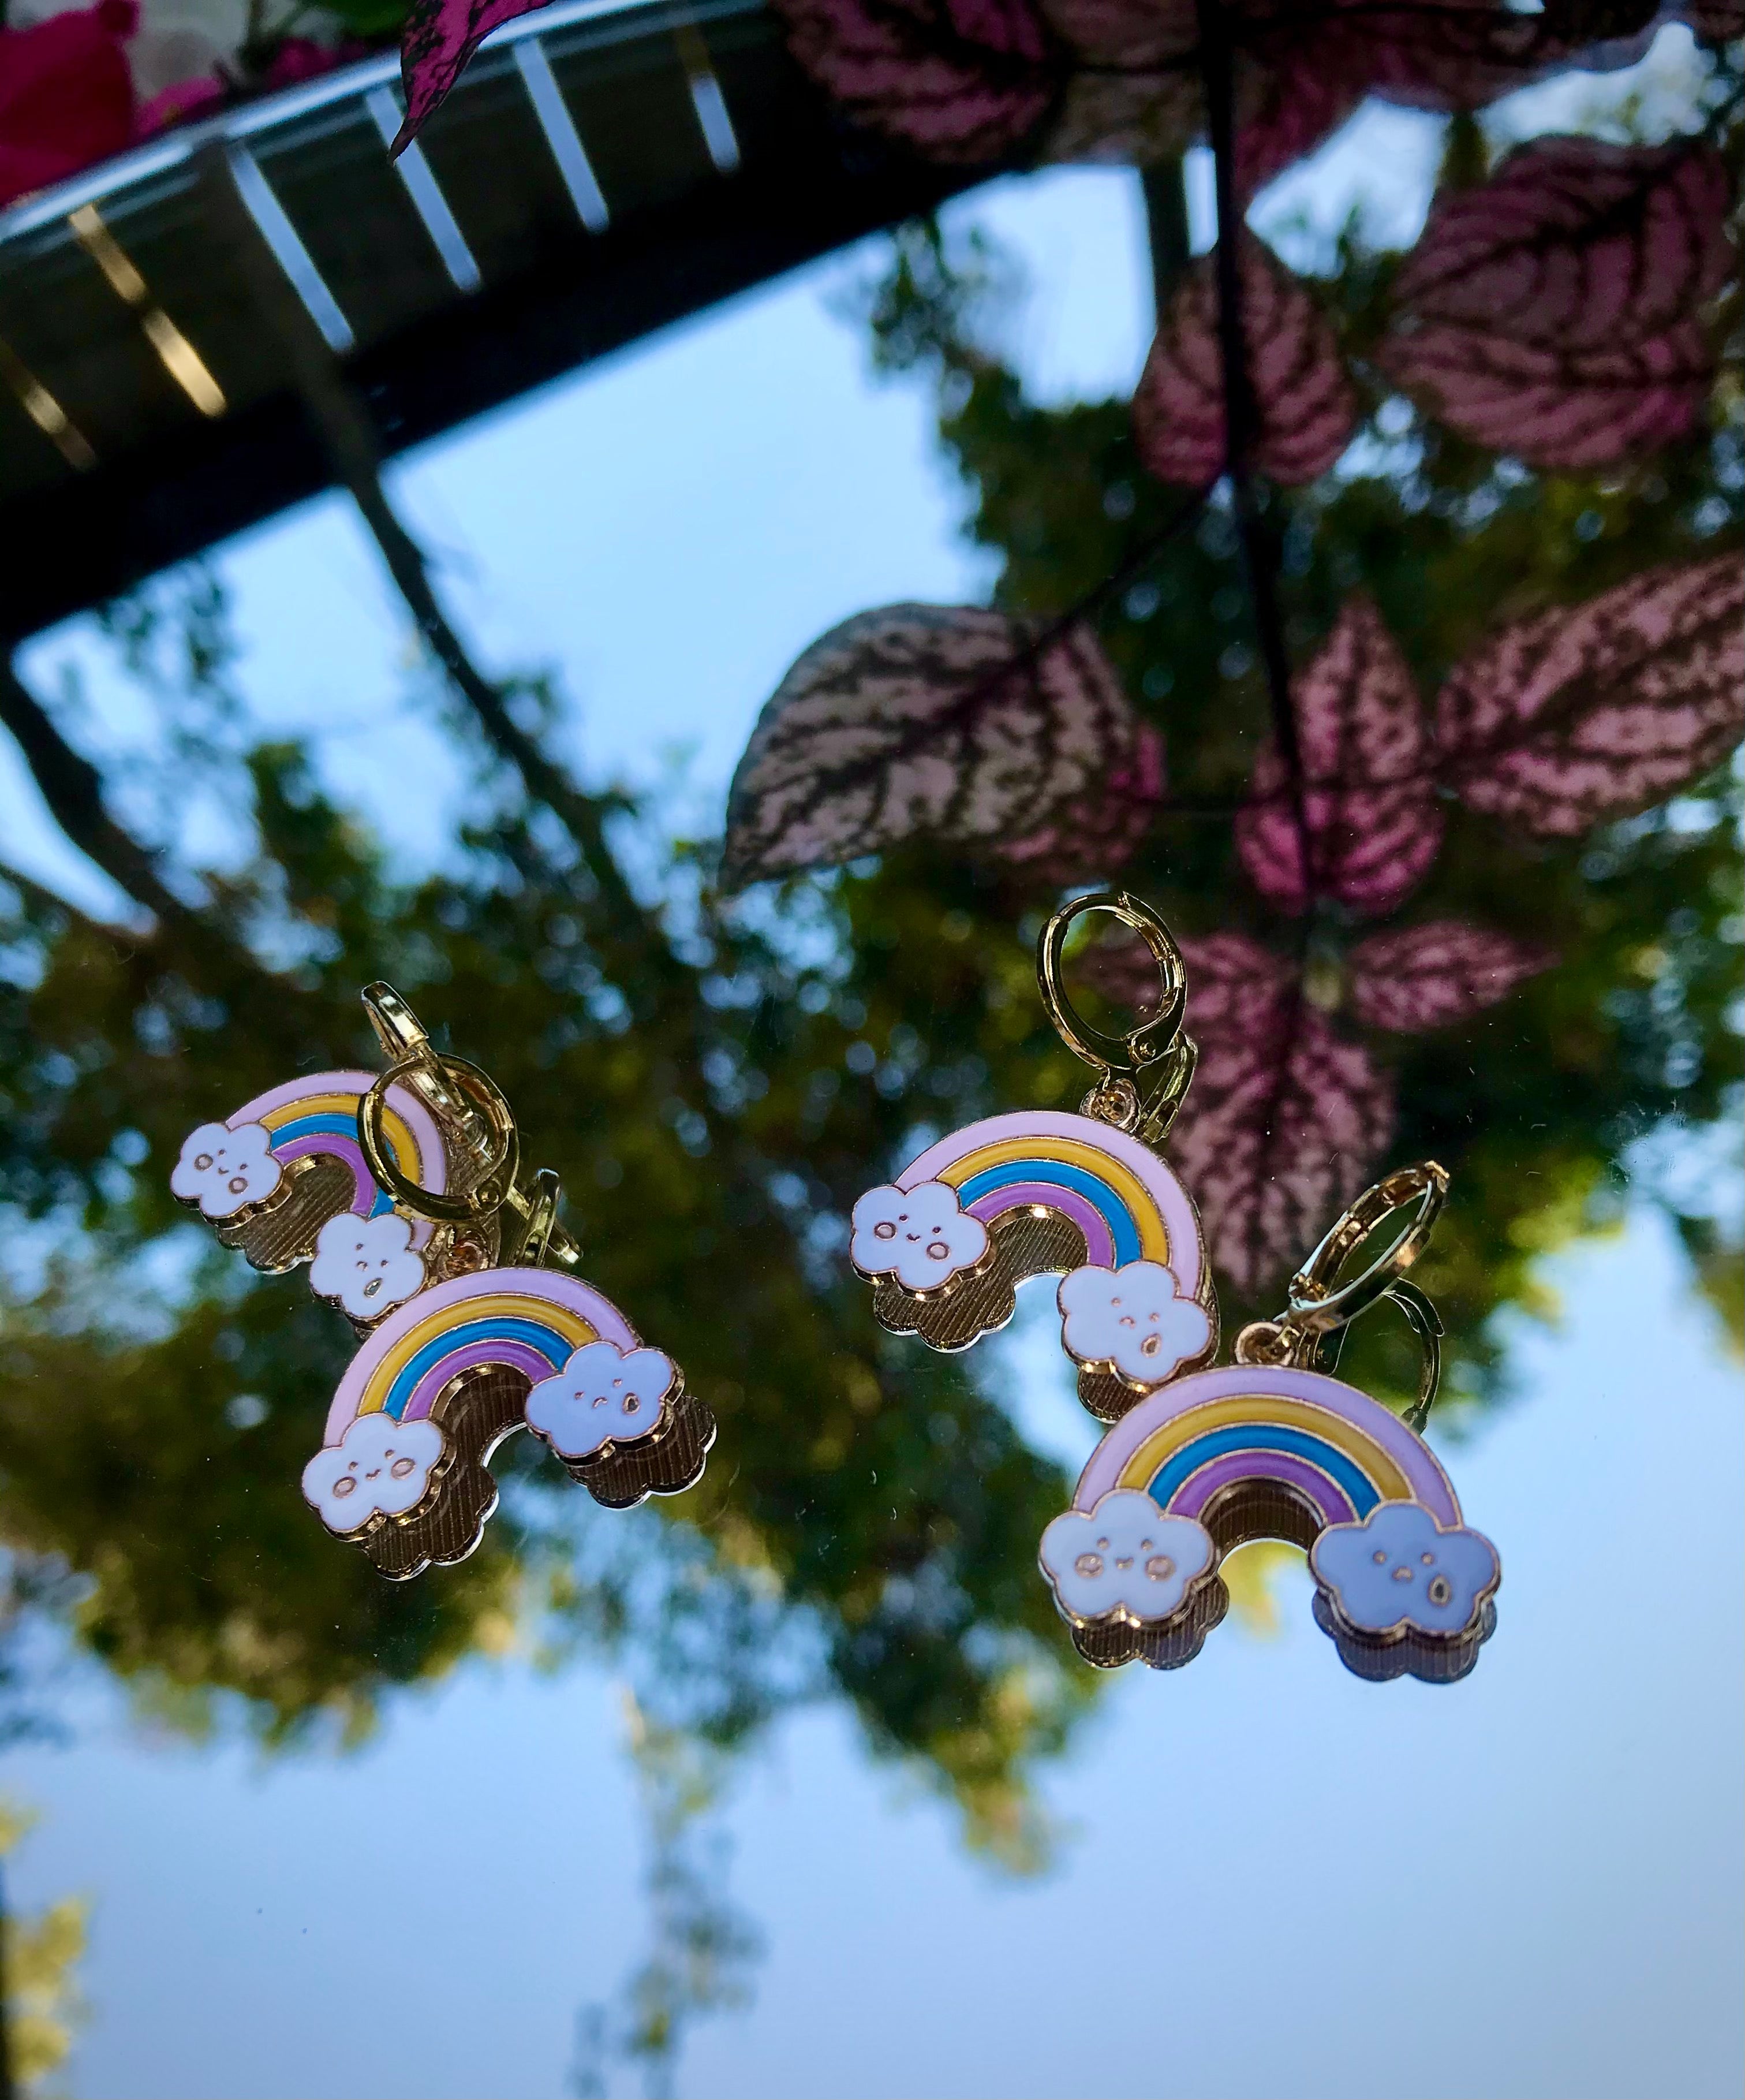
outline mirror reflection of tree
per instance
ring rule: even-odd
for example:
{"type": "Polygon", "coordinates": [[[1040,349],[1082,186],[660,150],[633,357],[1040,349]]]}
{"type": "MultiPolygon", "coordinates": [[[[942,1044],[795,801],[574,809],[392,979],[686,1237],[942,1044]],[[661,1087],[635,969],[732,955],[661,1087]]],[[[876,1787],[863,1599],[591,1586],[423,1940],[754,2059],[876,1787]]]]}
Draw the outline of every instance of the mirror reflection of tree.
{"type": "MultiPolygon", "coordinates": [[[[165,578],[104,615],[155,714],[150,757],[106,779],[75,748],[74,717],[7,677],[0,710],[60,825],[139,907],[129,924],[103,924],[10,870],[0,893],[7,1353],[0,1368],[0,1520],[14,1574],[139,1696],[189,1725],[356,1740],[394,1689],[516,1643],[612,1654],[633,1684],[646,1742],[716,1758],[801,1701],[845,1700],[875,1752],[909,1760],[958,1802],[968,1839],[1021,1868],[1049,1843],[1029,1782],[1095,1696],[1036,1576],[1036,1542],[1067,1485],[1020,1436],[990,1369],[883,1337],[843,1257],[849,1205],[919,1140],[1001,1108],[1075,1104],[1084,1079],[1042,1017],[1028,944],[1062,888],[1118,873],[1185,937],[1203,1068],[1171,1154],[1206,1209],[1230,1327],[1252,1312],[1378,1164],[1434,1154],[1457,1193],[1421,1276],[1448,1317],[1453,1393],[1477,1409],[1500,1389],[1494,1313],[1537,1304],[1537,1258],[1616,1214],[1632,1180],[1663,1206],[1717,1301],[1733,1273],[1707,1191],[1659,1168],[1667,1132],[1720,1128],[1735,1108],[1741,399],[1716,357],[1738,309],[1711,168],[1737,131],[1737,78],[1716,57],[1687,145],[1632,161],[1488,165],[1474,128],[1456,119],[1427,244],[1406,262],[1348,230],[1312,280],[1253,248],[1208,266],[1186,257],[1171,166],[1149,174],[1163,324],[1139,402],[1041,405],[999,351],[1001,259],[914,226],[899,232],[866,314],[875,361],[931,382],[976,539],[1002,557],[991,611],[871,615],[796,664],[742,768],[725,841],[668,839],[658,808],[570,779],[549,751],[562,690],[543,676],[472,694],[453,660],[420,688],[470,774],[471,809],[428,877],[403,878],[295,745],[260,739],[210,575],[165,578]],[[589,1277],[672,1349],[722,1425],[706,1481],[676,1503],[614,1519],[553,1488],[527,1448],[505,1449],[505,1513],[464,1567],[390,1587],[312,1524],[296,1486],[349,1339],[300,1279],[250,1277],[185,1222],[166,1186],[184,1132],[288,1074],[370,1057],[357,988],[383,976],[499,1081],[565,1189],[589,1277]],[[1554,316],[1570,355],[1548,377],[1527,292],[1511,338],[1478,329],[1461,273],[1503,266],[1466,243],[1460,201],[1496,183],[1609,317],[1554,316]],[[245,852],[221,871],[189,865],[178,841],[187,801],[215,792],[250,816],[245,852]],[[1659,260],[1619,307],[1617,270],[1688,233],[1667,311],[1659,260]],[[1251,387],[1242,473],[1228,473],[1233,348],[1251,387]],[[1603,362],[1627,350],[1663,373],[1650,403],[1603,362]],[[899,768],[927,761],[937,794],[888,794],[899,768]],[[1221,302],[1236,287],[1250,335],[1234,346],[1221,302]],[[1489,449],[1513,401],[1514,449],[1489,449]]],[[[711,1971],[689,2000],[658,1953],[642,1977],[657,2027],[738,1988],[711,1971]]],[[[1409,1388],[1411,1341],[1374,1323],[1359,1346],[1381,1390],[1409,1388]]],[[[1139,982],[1117,950],[1084,957],[1087,979],[1118,1004],[1139,982]]],[[[674,1850],[669,1923],[685,1945],[690,1872],[674,1850]]]]}

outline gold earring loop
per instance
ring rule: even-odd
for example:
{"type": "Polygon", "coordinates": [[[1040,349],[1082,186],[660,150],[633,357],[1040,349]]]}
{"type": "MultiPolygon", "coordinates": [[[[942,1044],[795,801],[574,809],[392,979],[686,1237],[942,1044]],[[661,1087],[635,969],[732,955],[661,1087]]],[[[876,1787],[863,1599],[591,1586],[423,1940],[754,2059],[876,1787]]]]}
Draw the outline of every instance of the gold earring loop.
{"type": "Polygon", "coordinates": [[[426,1039],[389,1065],[361,1099],[359,1114],[359,1136],[367,1162],[377,1183],[399,1203],[422,1216],[443,1223],[466,1224],[483,1222],[501,1208],[513,1186],[519,1161],[518,1136],[513,1118],[500,1091],[480,1068],[465,1059],[433,1052],[426,1039]],[[398,1081],[429,1078],[433,1070],[446,1089],[453,1089],[469,1105],[469,1116],[482,1118],[490,1134],[478,1176],[466,1193],[438,1193],[424,1188],[403,1174],[385,1142],[388,1089],[398,1081]]]}
{"type": "Polygon", "coordinates": [[[1324,1335],[1344,1326],[1390,1290],[1423,1251],[1446,1198],[1449,1176],[1439,1163],[1430,1161],[1395,1171],[1365,1192],[1344,1213],[1306,1261],[1289,1286],[1284,1323],[1302,1333],[1324,1335]],[[1415,1215],[1390,1247],[1355,1277],[1336,1287],[1334,1281],[1345,1260],[1371,1233],[1395,1211],[1415,1204],[1415,1215]]]}
{"type": "MultiPolygon", "coordinates": [[[[1164,921],[1148,905],[1125,892],[1104,891],[1072,899],[1052,914],[1038,939],[1038,969],[1044,1004],[1060,1038],[1082,1060],[1098,1070],[1130,1079],[1169,1053],[1181,1034],[1186,1003],[1186,970],[1180,951],[1164,921]],[[1142,935],[1159,966],[1161,997],[1159,1012],[1120,1038],[1092,1027],[1075,1011],[1064,982],[1064,947],[1068,932],[1077,919],[1095,911],[1105,911],[1142,935]]],[[[1175,1098],[1186,1089],[1184,1079],[1175,1098]]]]}

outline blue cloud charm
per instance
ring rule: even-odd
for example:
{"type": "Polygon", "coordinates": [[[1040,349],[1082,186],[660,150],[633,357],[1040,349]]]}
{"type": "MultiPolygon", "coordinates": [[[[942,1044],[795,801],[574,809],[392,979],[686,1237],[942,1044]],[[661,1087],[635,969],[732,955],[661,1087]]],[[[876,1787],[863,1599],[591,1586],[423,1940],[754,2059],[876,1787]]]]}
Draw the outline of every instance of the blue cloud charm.
{"type": "Polygon", "coordinates": [[[1500,1578],[1500,1564],[1495,1548],[1481,1533],[1464,1527],[1443,1528],[1429,1510],[1416,1502],[1383,1501],[1360,1523],[1329,1526],[1315,1539],[1309,1558],[1315,1577],[1346,1628],[1371,1639],[1418,1635],[1456,1640],[1475,1626],[1500,1578]]]}

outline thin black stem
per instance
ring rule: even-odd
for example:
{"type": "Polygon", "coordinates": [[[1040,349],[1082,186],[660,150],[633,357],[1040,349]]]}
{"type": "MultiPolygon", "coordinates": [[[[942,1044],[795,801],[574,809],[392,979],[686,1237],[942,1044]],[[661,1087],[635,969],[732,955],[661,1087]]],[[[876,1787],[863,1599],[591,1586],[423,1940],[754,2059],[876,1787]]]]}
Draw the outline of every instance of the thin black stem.
{"type": "Polygon", "coordinates": [[[1157,321],[1160,328],[1177,285],[1192,258],[1182,159],[1176,157],[1141,170],[1142,193],[1145,207],[1157,321]]]}
{"type": "Polygon", "coordinates": [[[1306,876],[1312,882],[1310,836],[1302,804],[1302,765],[1290,685],[1289,660],[1276,591],[1280,551],[1276,534],[1258,498],[1250,466],[1259,421],[1243,324],[1241,284],[1244,225],[1235,176],[1234,55],[1223,0],[1197,0],[1203,74],[1214,162],[1218,237],[1215,254],[1218,295],[1218,325],[1226,412],[1226,464],[1272,718],[1276,746],[1286,771],[1295,808],[1306,876]]]}

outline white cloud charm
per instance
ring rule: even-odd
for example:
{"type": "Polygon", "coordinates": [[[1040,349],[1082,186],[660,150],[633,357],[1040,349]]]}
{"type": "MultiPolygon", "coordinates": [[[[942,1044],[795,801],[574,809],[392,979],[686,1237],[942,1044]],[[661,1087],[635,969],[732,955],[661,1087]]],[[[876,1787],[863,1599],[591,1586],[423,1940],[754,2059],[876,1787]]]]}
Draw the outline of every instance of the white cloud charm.
{"type": "Polygon", "coordinates": [[[1063,1340],[1069,1353],[1081,1363],[1112,1362],[1122,1376],[1134,1383],[1156,1385],[1164,1383],[1183,1365],[1202,1355],[1210,1341],[1210,1320],[1203,1305],[1180,1294],[1176,1275],[1167,1264],[1140,1260],[1114,1269],[1088,1265],[1069,1273],[1059,1286],[1058,1303],[1064,1318],[1063,1340]]]}
{"type": "Polygon", "coordinates": [[[1210,1534],[1192,1518],[1164,1515],[1149,1494],[1135,1489],[1117,1489],[1104,1495],[1089,1512],[1070,1511],[1053,1519],[1043,1533],[1038,1560],[1062,1608],[1076,1622],[1101,1621],[1117,1616],[1135,1624],[1157,1626],[1179,1610],[1189,1587],[1211,1564],[1214,1550],[1210,1534]]]}
{"type": "Polygon", "coordinates": [[[199,1126],[185,1140],[170,1182],[173,1193],[184,1202],[197,1202],[204,1216],[223,1220],[275,1193],[283,1177],[283,1168],[271,1150],[270,1134],[262,1124],[247,1123],[232,1130],[219,1122],[199,1126]]]}
{"type": "Polygon", "coordinates": [[[1495,1548],[1481,1533],[1463,1528],[1441,1529],[1430,1511],[1415,1502],[1387,1501],[1377,1504],[1364,1523],[1328,1527],[1316,1538],[1310,1556],[1312,1572],[1349,1626],[1364,1633],[1384,1636],[1402,1627],[1430,1635],[1452,1637],[1464,1634],[1477,1617],[1481,1601],[1497,1586],[1500,1570],[1495,1548]]]}
{"type": "Polygon", "coordinates": [[[600,1339],[576,1349],[556,1375],[532,1385],[525,1405],[527,1424],[565,1458],[581,1461],[607,1444],[634,1441],[653,1433],[663,1418],[663,1403],[677,1380],[676,1365],[664,1352],[646,1346],[623,1352],[610,1340],[600,1339]]]}
{"type": "Polygon", "coordinates": [[[422,1256],[410,1246],[412,1227],[406,1220],[390,1211],[368,1220],[347,1211],[328,1220],[320,1229],[310,1275],[311,1289],[318,1295],[337,1301],[348,1314],[358,1320],[373,1320],[415,1294],[424,1285],[425,1270],[422,1256]]]}
{"type": "Polygon", "coordinates": [[[360,1530],[377,1513],[398,1516],[415,1507],[427,1493],[430,1472],[443,1450],[443,1436],[436,1424],[427,1418],[400,1423],[382,1410],[360,1415],[350,1424],[340,1445],[325,1446],[308,1462],[302,1477],[302,1492],[330,1530],[342,1535],[360,1530]]]}
{"type": "Polygon", "coordinates": [[[989,1243],[985,1225],[962,1210],[955,1189],[934,1180],[906,1190],[892,1185],[878,1187],[864,1193],[853,1207],[851,1259],[857,1269],[869,1278],[892,1273],[910,1290],[935,1290],[982,1260],[989,1243]]]}

